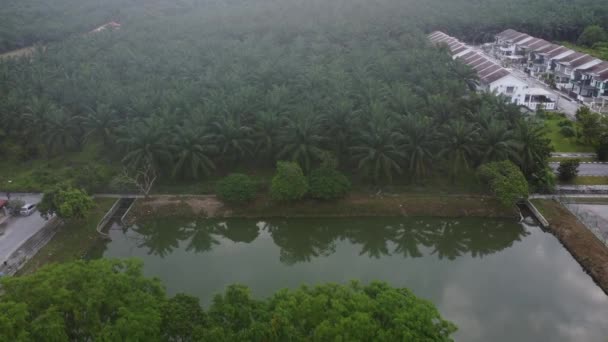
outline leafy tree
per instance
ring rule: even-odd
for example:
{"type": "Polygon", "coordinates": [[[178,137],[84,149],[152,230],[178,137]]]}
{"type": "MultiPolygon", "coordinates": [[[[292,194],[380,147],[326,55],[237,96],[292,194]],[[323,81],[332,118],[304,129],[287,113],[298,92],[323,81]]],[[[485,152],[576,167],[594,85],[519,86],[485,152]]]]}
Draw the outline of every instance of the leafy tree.
{"type": "Polygon", "coordinates": [[[142,274],[142,263],[132,260],[114,260],[103,259],[89,262],[80,261],[44,267],[33,274],[21,277],[6,277],[1,280],[3,290],[2,301],[4,308],[0,307],[0,322],[11,322],[10,336],[26,336],[26,341],[47,340],[154,340],[160,335],[161,310],[165,300],[163,288],[158,281],[144,278],[142,274]]]}
{"type": "Polygon", "coordinates": [[[488,184],[490,189],[504,206],[514,206],[519,200],[527,198],[529,193],[528,184],[521,170],[513,163],[509,161],[503,161],[484,164],[478,168],[478,174],[483,181],[488,184]]]}
{"type": "Polygon", "coordinates": [[[578,45],[583,45],[588,47],[592,47],[595,43],[601,42],[608,41],[608,35],[602,27],[598,25],[591,25],[586,27],[579,37],[577,41],[578,45]]]}
{"type": "Polygon", "coordinates": [[[576,177],[578,173],[578,168],[580,165],[580,160],[576,159],[570,159],[565,161],[560,162],[558,169],[558,176],[560,180],[566,182],[570,181],[576,177]]]}
{"type": "Polygon", "coordinates": [[[70,186],[63,185],[59,185],[45,192],[41,201],[38,205],[38,209],[43,217],[47,218],[53,215],[56,215],[63,219],[81,219],[87,216],[88,211],[94,207],[94,203],[90,196],[86,194],[83,190],[77,189],[70,186]]]}
{"type": "Polygon", "coordinates": [[[218,182],[217,191],[219,198],[226,202],[237,204],[249,202],[255,198],[256,192],[256,185],[250,177],[244,174],[233,173],[218,182]]]}
{"type": "Polygon", "coordinates": [[[580,127],[582,136],[585,141],[590,144],[596,144],[601,136],[603,127],[600,114],[593,112],[588,108],[582,105],[576,112],[577,125],[580,127]]]}
{"type": "Polygon", "coordinates": [[[272,199],[280,201],[294,201],[303,198],[309,190],[309,184],[300,167],[296,162],[277,162],[277,173],[272,179],[270,192],[272,199]]]}
{"type": "Polygon", "coordinates": [[[161,311],[162,315],[161,328],[163,339],[174,341],[192,341],[202,334],[201,331],[207,324],[206,320],[207,316],[201,307],[197,298],[181,293],[176,295],[165,303],[161,311]]]}
{"type": "Polygon", "coordinates": [[[608,159],[608,130],[604,132],[600,138],[600,141],[596,149],[597,157],[598,155],[598,160],[603,161],[607,161],[608,159]]]}
{"type": "Polygon", "coordinates": [[[366,287],[354,282],[347,286],[330,284],[313,287],[302,287],[296,290],[282,290],[264,302],[253,300],[248,289],[241,286],[230,286],[224,295],[216,296],[210,311],[210,320],[224,329],[216,331],[209,331],[207,336],[215,339],[232,340],[264,340],[279,341],[286,340],[303,341],[311,339],[320,340],[363,340],[386,341],[406,340],[427,341],[451,341],[450,335],[456,331],[456,325],[444,320],[430,302],[418,298],[410,291],[404,288],[398,289],[392,288],[384,283],[374,282],[366,287]],[[329,302],[326,298],[334,298],[329,302]]]}
{"type": "Polygon", "coordinates": [[[351,187],[351,183],[346,176],[335,169],[326,167],[322,167],[311,172],[309,178],[310,190],[309,190],[311,198],[326,200],[337,199],[346,196],[351,187]]]}

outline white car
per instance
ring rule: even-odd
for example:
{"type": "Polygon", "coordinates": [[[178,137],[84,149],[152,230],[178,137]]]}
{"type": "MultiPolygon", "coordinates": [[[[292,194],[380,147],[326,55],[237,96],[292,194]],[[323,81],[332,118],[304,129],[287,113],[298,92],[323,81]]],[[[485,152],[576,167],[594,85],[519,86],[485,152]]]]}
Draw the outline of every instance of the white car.
{"type": "Polygon", "coordinates": [[[29,203],[31,204],[25,204],[20,210],[20,215],[24,216],[28,216],[32,214],[36,209],[36,204],[33,204],[29,203]]]}

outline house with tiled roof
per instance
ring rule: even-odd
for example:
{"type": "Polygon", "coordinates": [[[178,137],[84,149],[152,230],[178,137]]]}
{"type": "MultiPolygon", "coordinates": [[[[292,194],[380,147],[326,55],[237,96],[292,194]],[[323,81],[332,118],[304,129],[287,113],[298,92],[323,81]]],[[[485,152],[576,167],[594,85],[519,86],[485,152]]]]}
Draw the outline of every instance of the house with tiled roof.
{"type": "MultiPolygon", "coordinates": [[[[434,44],[446,46],[452,57],[467,65],[476,72],[479,79],[479,90],[490,92],[503,96],[516,104],[528,107],[530,109],[535,110],[540,107],[550,110],[555,110],[555,99],[552,98],[552,94],[542,89],[536,88],[529,88],[526,82],[513,75],[511,72],[487,57],[479,51],[440,31],[436,31],[428,35],[429,40],[434,44]]],[[[516,41],[520,41],[522,37],[516,33],[511,33],[509,37],[513,36],[516,41]]]]}

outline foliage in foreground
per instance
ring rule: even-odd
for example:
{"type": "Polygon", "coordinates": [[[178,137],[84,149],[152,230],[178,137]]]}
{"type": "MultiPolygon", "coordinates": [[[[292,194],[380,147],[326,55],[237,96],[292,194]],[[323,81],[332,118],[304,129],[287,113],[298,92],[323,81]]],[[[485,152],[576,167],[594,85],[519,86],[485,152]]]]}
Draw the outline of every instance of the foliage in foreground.
{"type": "Polygon", "coordinates": [[[88,262],[82,261],[45,267],[33,275],[2,279],[3,292],[0,304],[0,340],[21,341],[62,340],[229,341],[307,341],[311,340],[374,341],[451,341],[450,335],[456,330],[455,325],[443,319],[432,303],[418,298],[407,288],[394,288],[377,281],[365,286],[354,282],[348,285],[327,284],[314,287],[302,287],[296,290],[282,290],[266,300],[253,299],[248,288],[237,285],[229,286],[225,293],[215,297],[209,310],[203,311],[196,298],[181,293],[168,300],[159,280],[142,277],[142,262],[134,260],[113,260],[104,259],[88,262]]]}
{"type": "Polygon", "coordinates": [[[47,218],[53,215],[56,215],[63,219],[69,219],[73,218],[80,219],[86,217],[88,211],[94,207],[94,203],[90,196],[86,194],[83,190],[72,188],[71,186],[57,185],[44,193],[42,200],[38,206],[38,210],[42,216],[47,218]]]}
{"type": "Polygon", "coordinates": [[[309,190],[308,182],[302,170],[298,164],[294,162],[277,162],[277,173],[272,179],[270,192],[273,200],[282,201],[294,201],[303,198],[309,190]]]}
{"type": "Polygon", "coordinates": [[[478,170],[478,174],[483,181],[488,184],[491,190],[503,205],[508,206],[514,206],[519,200],[527,198],[529,193],[528,184],[522,172],[516,165],[509,161],[502,161],[500,162],[495,162],[482,165],[478,170]]]}
{"type": "Polygon", "coordinates": [[[235,173],[229,175],[220,181],[219,182],[216,190],[219,198],[226,202],[236,204],[249,202],[255,197],[256,191],[256,185],[250,177],[244,174],[235,173]]]}

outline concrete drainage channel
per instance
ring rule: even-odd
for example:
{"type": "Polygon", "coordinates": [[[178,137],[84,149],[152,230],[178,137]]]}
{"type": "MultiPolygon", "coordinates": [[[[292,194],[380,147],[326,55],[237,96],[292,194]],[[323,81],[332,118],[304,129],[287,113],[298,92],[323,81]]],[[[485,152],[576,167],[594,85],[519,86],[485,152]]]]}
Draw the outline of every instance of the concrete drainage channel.
{"type": "Polygon", "coordinates": [[[117,223],[122,226],[124,223],[125,218],[137,199],[133,197],[122,197],[117,200],[112,207],[106,214],[102,219],[97,226],[97,231],[105,238],[110,240],[109,234],[107,233],[114,223],[117,223]]]}

